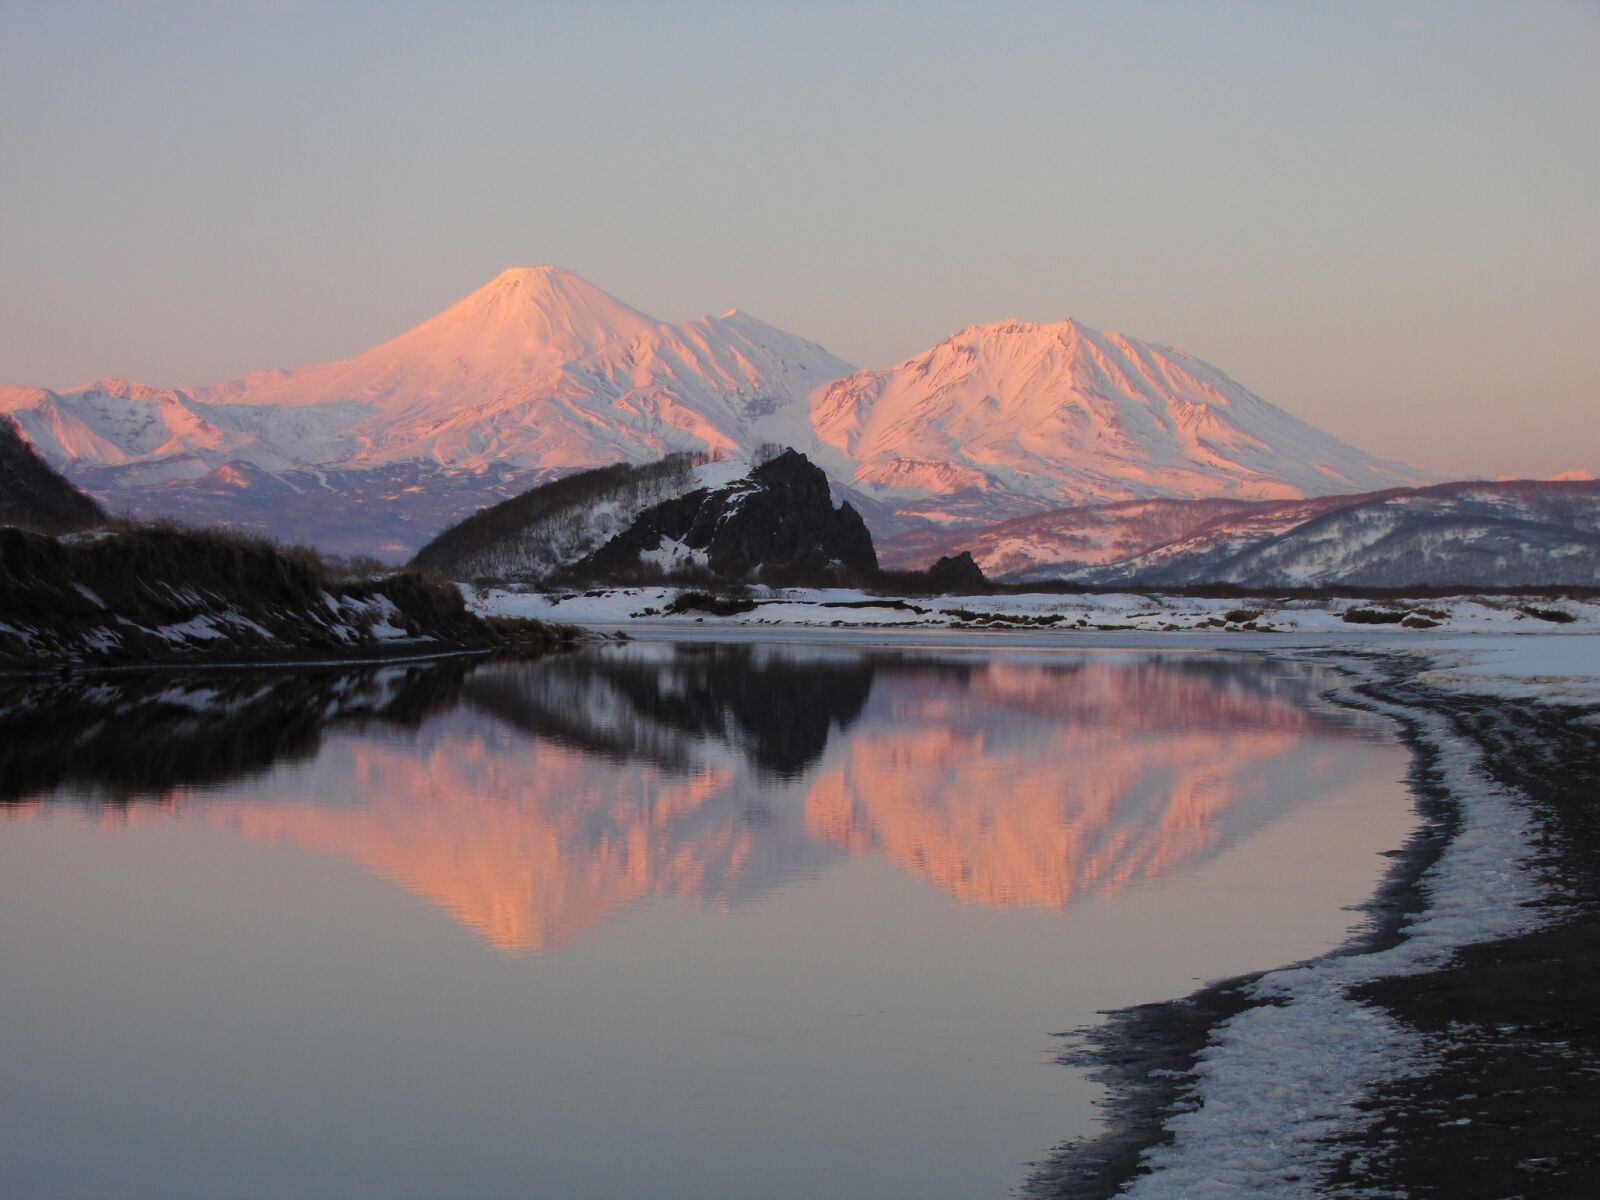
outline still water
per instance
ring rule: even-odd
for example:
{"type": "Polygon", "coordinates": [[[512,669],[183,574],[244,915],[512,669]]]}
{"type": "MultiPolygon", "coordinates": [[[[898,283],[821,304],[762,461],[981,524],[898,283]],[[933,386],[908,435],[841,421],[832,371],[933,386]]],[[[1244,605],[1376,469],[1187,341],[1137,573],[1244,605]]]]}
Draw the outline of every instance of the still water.
{"type": "Polygon", "coordinates": [[[628,643],[531,664],[451,662],[356,671],[209,673],[0,685],[0,1194],[35,1197],[260,1197],[949,1198],[1004,1197],[1057,1142],[1094,1131],[1096,1087],[1055,1059],[1059,1032],[1094,1021],[1096,1011],[1185,993],[1201,981],[1309,956],[1338,944],[1411,824],[1405,756],[1384,725],[1319,700],[1332,678],[1307,665],[1210,654],[628,643]]]}

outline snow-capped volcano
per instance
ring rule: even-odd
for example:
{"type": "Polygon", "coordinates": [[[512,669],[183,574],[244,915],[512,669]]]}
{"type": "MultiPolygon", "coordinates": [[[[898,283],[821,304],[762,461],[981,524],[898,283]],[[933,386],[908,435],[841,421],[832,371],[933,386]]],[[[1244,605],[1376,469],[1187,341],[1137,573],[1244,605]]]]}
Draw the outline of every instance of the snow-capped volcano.
{"type": "Polygon", "coordinates": [[[673,325],[648,317],[563,268],[514,268],[401,336],[348,360],[285,371],[256,372],[216,386],[178,390],[107,379],[80,389],[0,388],[0,407],[47,460],[119,511],[229,524],[347,552],[407,555],[444,527],[479,508],[564,472],[621,461],[641,464],[677,450],[747,457],[765,442],[795,447],[818,462],[880,532],[928,521],[985,523],[1074,502],[1161,496],[1268,497],[1358,491],[1423,481],[1421,474],[1355,450],[1276,409],[1204,363],[1172,350],[1067,323],[978,325],[887,371],[860,372],[819,346],[735,310],[673,325]]]}
{"type": "Polygon", "coordinates": [[[526,471],[561,470],[622,460],[645,461],[670,450],[732,450],[791,435],[810,390],[853,369],[819,347],[736,311],[672,326],[646,316],[562,268],[543,266],[511,269],[423,324],[353,359],[292,370],[253,373],[220,385],[179,391],[110,380],[59,394],[37,389],[0,390],[0,411],[13,410],[30,438],[47,455],[78,471],[137,463],[144,483],[166,462],[173,477],[187,477],[238,459],[271,469],[364,469],[416,459],[455,469],[481,470],[491,464],[526,471]]]}
{"type": "Polygon", "coordinates": [[[1204,362],[1171,348],[1097,331],[1070,319],[1047,325],[1013,321],[966,328],[933,348],[888,370],[859,372],[812,396],[812,419],[819,438],[850,461],[850,485],[897,510],[942,523],[998,518],[1071,504],[1159,497],[1281,498],[1370,490],[1429,478],[1397,463],[1376,459],[1288,415],[1204,362]]]}
{"type": "Polygon", "coordinates": [[[509,269],[457,303],[396,338],[348,360],[295,370],[253,373],[217,387],[197,390],[196,397],[207,402],[300,407],[316,404],[358,402],[392,416],[439,415],[528,389],[566,364],[656,327],[656,322],[564,268],[545,265],[509,269]]]}

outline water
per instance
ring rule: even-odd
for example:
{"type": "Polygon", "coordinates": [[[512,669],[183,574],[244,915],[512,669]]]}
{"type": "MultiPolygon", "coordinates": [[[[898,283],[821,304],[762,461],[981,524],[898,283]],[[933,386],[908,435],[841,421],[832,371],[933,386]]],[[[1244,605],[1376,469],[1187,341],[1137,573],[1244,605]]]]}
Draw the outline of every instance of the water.
{"type": "Polygon", "coordinates": [[[33,1197],[870,1197],[1004,1197],[1057,1142],[1093,1130],[1095,1087],[1054,1059],[1056,1037],[1104,1009],[1185,993],[1200,981],[1314,955],[1340,942],[1411,822],[1403,752],[1381,724],[1318,701],[1330,679],[1311,666],[1211,654],[631,643],[532,664],[440,664],[346,672],[163,675],[0,686],[0,1193],[33,1197]]]}

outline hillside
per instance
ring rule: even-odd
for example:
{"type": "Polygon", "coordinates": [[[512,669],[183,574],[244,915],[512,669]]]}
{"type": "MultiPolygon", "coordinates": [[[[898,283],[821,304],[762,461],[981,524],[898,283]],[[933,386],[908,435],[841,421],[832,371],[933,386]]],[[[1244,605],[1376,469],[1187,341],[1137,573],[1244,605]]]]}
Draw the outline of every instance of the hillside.
{"type": "Polygon", "coordinates": [[[1191,539],[1226,539],[1260,530],[1288,529],[1317,513],[1350,502],[1351,497],[1328,497],[1309,500],[1259,501],[1214,498],[1195,500],[1155,499],[1075,506],[1012,519],[984,527],[923,527],[889,539],[880,545],[880,557],[886,567],[914,570],[937,557],[968,546],[988,575],[1024,579],[1072,578],[1087,568],[1123,562],[1162,547],[1187,544],[1191,539]]]}
{"type": "Polygon", "coordinates": [[[859,371],[821,347],[736,310],[673,324],[649,317],[563,268],[515,267],[399,337],[341,362],[247,375],[219,385],[174,390],[111,378],[77,389],[0,388],[0,413],[11,413],[40,454],[84,488],[138,517],[175,516],[313,544],[333,551],[408,558],[442,528],[562,474],[618,463],[644,464],[676,452],[748,459],[765,442],[789,446],[809,456],[881,538],[923,524],[982,524],[1077,503],[1168,497],[1281,498],[1366,491],[1428,481],[1410,468],[1376,459],[1306,425],[1191,355],[1070,321],[1039,325],[1013,321],[973,326],[887,371],[859,371]]]}
{"type": "Polygon", "coordinates": [[[1350,496],[1288,501],[1152,501],[1065,509],[973,530],[924,530],[900,536],[881,547],[885,565],[913,569],[957,547],[969,547],[988,574],[1014,582],[1062,580],[1101,585],[1132,583],[1155,586],[1225,583],[1256,587],[1295,587],[1334,584],[1357,587],[1466,586],[1483,588],[1525,586],[1590,586],[1600,583],[1600,485],[1592,481],[1514,481],[1455,483],[1350,496]]]}
{"type": "Polygon", "coordinates": [[[1461,483],[1378,496],[1324,513],[1289,530],[1230,553],[1204,552],[1178,556],[1166,563],[1127,563],[1129,574],[1159,584],[1212,581],[1268,586],[1314,586],[1334,583],[1358,587],[1458,586],[1488,589],[1511,586],[1592,586],[1600,584],[1600,482],[1461,483]]]}
{"type": "Polygon", "coordinates": [[[57,538],[13,528],[0,528],[0,666],[26,669],[184,661],[266,661],[415,655],[512,645],[530,650],[547,649],[561,642],[563,631],[537,623],[496,626],[468,612],[457,589],[411,572],[361,579],[337,578],[311,554],[225,534],[164,527],[119,527],[57,538]]]}
{"type": "Polygon", "coordinates": [[[11,419],[0,416],[0,525],[12,525],[47,532],[66,532],[83,528],[105,520],[105,513],[98,503],[75,487],[43,461],[20,435],[11,419]]]}
{"type": "Polygon", "coordinates": [[[582,559],[631,525],[641,512],[664,499],[692,490],[698,479],[693,456],[678,453],[651,464],[635,465],[620,463],[568,475],[485,508],[440,533],[418,552],[412,565],[462,581],[485,576],[500,579],[539,579],[582,559]]]}

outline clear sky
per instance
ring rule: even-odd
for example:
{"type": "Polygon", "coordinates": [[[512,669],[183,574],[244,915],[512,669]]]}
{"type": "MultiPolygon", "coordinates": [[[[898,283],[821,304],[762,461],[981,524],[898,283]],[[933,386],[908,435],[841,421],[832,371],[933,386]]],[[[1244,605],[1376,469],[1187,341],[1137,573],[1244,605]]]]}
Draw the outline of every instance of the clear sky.
{"type": "Polygon", "coordinates": [[[1541,474],[1600,463],[1600,3],[976,3],[438,3],[0,0],[0,382],[66,386],[110,374],[177,386],[348,356],[406,329],[513,264],[559,262],[648,313],[673,321],[738,306],[866,366],[888,366],[977,321],[1066,317],[1189,349],[1290,411],[1368,449],[1444,474],[1541,474]]]}

